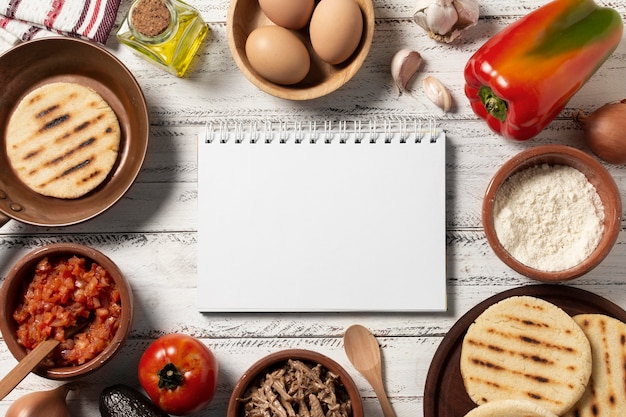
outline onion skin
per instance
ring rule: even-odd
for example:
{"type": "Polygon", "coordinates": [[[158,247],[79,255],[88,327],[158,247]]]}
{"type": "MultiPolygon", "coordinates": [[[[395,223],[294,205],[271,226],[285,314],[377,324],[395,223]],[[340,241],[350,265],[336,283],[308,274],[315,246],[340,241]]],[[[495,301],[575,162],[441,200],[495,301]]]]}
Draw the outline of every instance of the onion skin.
{"type": "Polygon", "coordinates": [[[66,384],[48,391],[40,391],[29,393],[18,399],[8,408],[5,417],[37,417],[41,416],[52,417],[71,417],[66,402],[66,397],[68,392],[74,388],[70,384],[66,384]]]}
{"type": "Polygon", "coordinates": [[[616,164],[626,164],[626,99],[620,101],[608,103],[587,115],[579,114],[575,115],[575,120],[581,125],[585,134],[585,141],[592,152],[599,158],[607,163],[616,164]]]}

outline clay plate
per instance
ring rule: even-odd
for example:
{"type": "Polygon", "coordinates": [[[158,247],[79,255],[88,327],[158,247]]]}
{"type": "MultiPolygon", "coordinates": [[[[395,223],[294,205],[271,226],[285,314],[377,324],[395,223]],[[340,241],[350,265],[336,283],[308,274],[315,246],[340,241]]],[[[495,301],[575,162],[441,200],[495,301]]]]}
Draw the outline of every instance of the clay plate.
{"type": "Polygon", "coordinates": [[[0,159],[0,226],[11,218],[25,223],[44,226],[65,226],[89,219],[103,212],[119,200],[133,183],[142,166],[147,148],[149,133],[149,120],[146,102],[140,87],[130,72],[117,58],[101,47],[85,41],[69,38],[47,38],[23,43],[0,56],[0,159]],[[121,130],[121,140],[118,159],[109,176],[99,187],[81,198],[64,200],[41,195],[33,191],[19,180],[11,168],[6,155],[5,142],[6,127],[11,114],[24,96],[34,89],[45,84],[59,81],[79,83],[96,91],[106,100],[118,118],[121,130]]]}
{"type": "Polygon", "coordinates": [[[572,316],[580,313],[604,314],[626,322],[626,312],[615,304],[595,294],[569,286],[550,284],[543,284],[520,287],[502,292],[483,301],[471,309],[454,324],[442,341],[433,358],[426,379],[424,395],[424,417],[461,417],[476,406],[466,392],[460,372],[460,356],[463,339],[469,326],[482,312],[494,303],[513,296],[526,295],[543,299],[556,305],[572,316]]]}

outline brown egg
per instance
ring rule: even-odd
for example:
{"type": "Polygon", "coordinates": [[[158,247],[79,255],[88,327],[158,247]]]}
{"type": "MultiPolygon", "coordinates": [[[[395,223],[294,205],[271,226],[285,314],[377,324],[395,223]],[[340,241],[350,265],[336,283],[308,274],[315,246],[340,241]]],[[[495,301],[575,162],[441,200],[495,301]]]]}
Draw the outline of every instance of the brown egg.
{"type": "Polygon", "coordinates": [[[323,61],[332,64],[338,64],[348,59],[356,49],[359,44],[363,30],[363,19],[359,5],[353,0],[321,0],[315,9],[311,18],[309,29],[311,43],[314,51],[323,61]]]}
{"type": "Polygon", "coordinates": [[[303,28],[308,24],[314,9],[314,0],[259,0],[259,6],[268,18],[274,23],[285,28],[297,30],[303,28]]]}
{"type": "Polygon", "coordinates": [[[267,80],[278,84],[289,85],[295,84],[303,80],[309,72],[310,66],[310,58],[307,48],[297,35],[291,31],[280,26],[269,25],[260,27],[251,32],[247,38],[245,47],[246,55],[253,69],[267,80]]]}

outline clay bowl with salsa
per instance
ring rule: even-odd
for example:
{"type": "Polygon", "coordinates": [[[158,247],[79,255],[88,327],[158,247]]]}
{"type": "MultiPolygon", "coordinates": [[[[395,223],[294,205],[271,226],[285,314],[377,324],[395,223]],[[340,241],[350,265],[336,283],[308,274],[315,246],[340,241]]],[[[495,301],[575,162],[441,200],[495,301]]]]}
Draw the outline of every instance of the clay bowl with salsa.
{"type": "Polygon", "coordinates": [[[317,415],[313,413],[307,414],[301,407],[311,408],[311,395],[319,398],[324,416],[330,407],[336,409],[339,416],[364,417],[364,412],[358,387],[344,368],[332,359],[320,353],[304,349],[288,349],[272,353],[260,359],[249,368],[236,383],[229,401],[227,417],[244,417],[246,408],[263,407],[267,404],[268,391],[272,391],[278,397],[283,397],[281,402],[293,408],[296,416],[309,415],[317,415]],[[273,383],[279,381],[279,388],[273,383]],[[281,382],[284,390],[280,389],[281,382]]]}
{"type": "Polygon", "coordinates": [[[32,251],[19,260],[9,272],[0,290],[0,330],[10,352],[19,361],[41,341],[54,337],[61,343],[34,371],[37,375],[54,380],[70,380],[87,375],[101,368],[117,353],[127,338],[132,324],[133,302],[130,285],[114,262],[101,252],[81,244],[59,243],[44,246],[32,251]],[[34,327],[35,322],[41,323],[34,327]]]}

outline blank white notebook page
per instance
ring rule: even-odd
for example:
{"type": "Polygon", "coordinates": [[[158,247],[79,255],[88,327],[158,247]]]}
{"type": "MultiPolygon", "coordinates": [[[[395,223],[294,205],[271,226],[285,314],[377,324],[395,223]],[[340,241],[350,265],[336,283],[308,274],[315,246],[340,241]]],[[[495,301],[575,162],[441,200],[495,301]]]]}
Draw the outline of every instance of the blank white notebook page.
{"type": "Polygon", "coordinates": [[[332,127],[271,130],[264,133],[247,126],[233,131],[210,129],[199,135],[198,146],[198,307],[200,311],[272,311],[441,311],[446,309],[445,134],[442,130],[404,128],[399,131],[384,128],[351,130],[344,124],[339,132],[332,127]]]}

